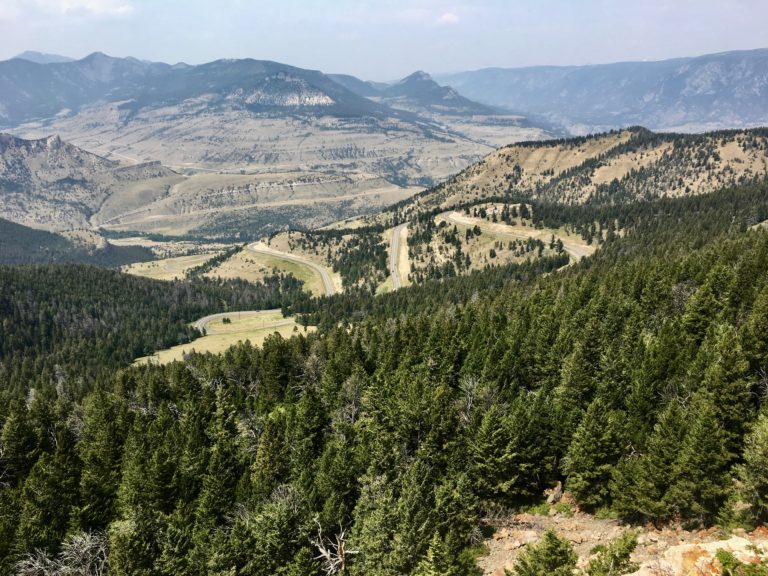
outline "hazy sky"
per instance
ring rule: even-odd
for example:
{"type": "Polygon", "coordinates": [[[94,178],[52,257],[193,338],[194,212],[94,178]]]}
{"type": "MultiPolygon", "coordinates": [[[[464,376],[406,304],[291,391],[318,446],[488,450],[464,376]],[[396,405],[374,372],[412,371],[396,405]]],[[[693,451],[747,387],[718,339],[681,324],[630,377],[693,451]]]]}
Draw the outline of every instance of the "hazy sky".
{"type": "Polygon", "coordinates": [[[0,60],[28,49],[79,57],[95,51],[159,61],[197,63],[223,58],[269,59],[328,72],[349,72],[368,79],[392,80],[420,68],[432,72],[448,72],[492,66],[511,67],[542,64],[579,64],[665,58],[768,46],[768,0],[308,0],[0,0],[0,60]]]}

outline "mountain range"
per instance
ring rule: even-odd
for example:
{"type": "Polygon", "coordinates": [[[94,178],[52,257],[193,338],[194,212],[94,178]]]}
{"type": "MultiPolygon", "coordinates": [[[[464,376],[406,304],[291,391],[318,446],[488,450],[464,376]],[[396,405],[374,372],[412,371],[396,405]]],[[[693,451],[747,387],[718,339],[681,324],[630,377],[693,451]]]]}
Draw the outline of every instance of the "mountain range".
{"type": "MultiPolygon", "coordinates": [[[[246,60],[221,60],[199,65],[156,63],[95,53],[81,60],[41,64],[20,58],[0,62],[0,128],[24,139],[37,140],[56,133],[64,140],[109,159],[123,163],[159,161],[179,172],[248,171],[312,174],[327,180],[334,175],[352,175],[355,179],[384,178],[396,185],[429,185],[447,177],[507,142],[540,138],[548,134],[544,128],[527,125],[515,116],[484,124],[464,115],[469,111],[483,111],[487,109],[417,76],[394,87],[387,97],[366,97],[319,71],[308,70],[268,61],[246,60]],[[390,99],[398,100],[397,106],[387,104],[390,99]]],[[[385,88],[371,83],[377,91],[385,88]]]]}
{"type": "Polygon", "coordinates": [[[641,124],[652,129],[695,131],[720,128],[736,128],[768,124],[768,48],[748,51],[737,51],[652,62],[630,62],[583,66],[542,66],[516,69],[494,68],[436,76],[439,82],[449,84],[466,97],[493,106],[519,111],[565,127],[570,133],[581,133],[641,124]]]}

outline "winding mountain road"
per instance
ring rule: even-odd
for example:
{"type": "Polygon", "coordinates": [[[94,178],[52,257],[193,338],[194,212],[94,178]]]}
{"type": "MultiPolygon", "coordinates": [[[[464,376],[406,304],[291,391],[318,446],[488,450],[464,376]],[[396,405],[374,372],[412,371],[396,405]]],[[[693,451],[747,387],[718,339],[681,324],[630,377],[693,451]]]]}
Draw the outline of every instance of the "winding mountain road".
{"type": "Polygon", "coordinates": [[[399,258],[400,242],[402,231],[407,228],[407,224],[405,223],[397,226],[393,229],[390,242],[389,259],[389,270],[392,280],[392,289],[396,290],[402,287],[401,277],[398,266],[399,262],[399,258]]]}
{"type": "Polygon", "coordinates": [[[270,248],[261,242],[257,242],[247,246],[248,250],[256,253],[286,259],[306,266],[320,274],[324,287],[327,296],[331,296],[335,294],[335,287],[332,279],[326,268],[306,258],[290,253],[278,251],[270,248]]]}
{"type": "MultiPolygon", "coordinates": [[[[522,239],[535,238],[545,240],[547,235],[552,235],[554,232],[547,230],[538,230],[533,228],[529,231],[521,232],[511,227],[501,223],[490,223],[485,220],[466,216],[454,211],[448,211],[438,214],[437,218],[442,218],[452,223],[467,226],[471,226],[478,225],[481,229],[522,239]]],[[[563,249],[577,260],[587,257],[594,252],[594,247],[590,247],[572,242],[555,233],[555,237],[560,239],[563,243],[563,249]]]]}

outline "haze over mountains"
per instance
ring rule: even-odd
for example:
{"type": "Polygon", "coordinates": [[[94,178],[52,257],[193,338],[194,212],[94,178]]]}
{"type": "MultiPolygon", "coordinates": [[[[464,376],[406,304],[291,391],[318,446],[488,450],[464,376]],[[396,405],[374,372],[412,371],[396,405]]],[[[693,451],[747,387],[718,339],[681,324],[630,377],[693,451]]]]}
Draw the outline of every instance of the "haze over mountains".
{"type": "Polygon", "coordinates": [[[589,66],[545,66],[511,69],[491,68],[438,76],[437,81],[451,85],[466,97],[491,105],[524,112],[563,126],[571,133],[582,133],[633,125],[642,125],[651,129],[698,131],[708,129],[756,126],[768,123],[768,48],[748,51],[738,51],[652,62],[630,62],[589,66]]]}
{"type": "Polygon", "coordinates": [[[200,65],[155,63],[95,53],[78,61],[30,52],[0,63],[0,126],[29,141],[2,139],[2,216],[30,226],[53,230],[98,225],[168,234],[229,234],[238,228],[256,236],[290,226],[313,227],[378,210],[456,174],[505,144],[638,123],[664,130],[679,127],[739,127],[768,122],[768,49],[655,62],[578,67],[480,70],[434,79],[422,70],[390,85],[258,60],[220,60],[200,65]]]}

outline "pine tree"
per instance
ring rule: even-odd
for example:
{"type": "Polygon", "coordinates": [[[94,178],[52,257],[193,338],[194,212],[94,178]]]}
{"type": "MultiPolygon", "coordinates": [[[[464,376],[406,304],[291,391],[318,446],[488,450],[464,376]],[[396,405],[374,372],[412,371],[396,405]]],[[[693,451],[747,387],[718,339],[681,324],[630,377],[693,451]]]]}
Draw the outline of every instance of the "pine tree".
{"type": "Polygon", "coordinates": [[[570,444],[566,458],[563,464],[563,471],[567,476],[566,488],[572,492],[581,505],[593,509],[608,504],[609,496],[609,482],[613,468],[623,451],[623,435],[621,427],[622,416],[618,413],[607,409],[602,400],[598,398],[591,403],[570,444]]]}
{"type": "Polygon", "coordinates": [[[627,455],[614,468],[610,485],[611,495],[613,503],[612,507],[622,518],[644,521],[656,521],[670,518],[671,512],[661,499],[669,488],[672,471],[684,438],[687,427],[686,413],[677,400],[673,398],[660,414],[645,447],[638,447],[639,452],[627,455]]]}
{"type": "Polygon", "coordinates": [[[86,400],[84,407],[84,421],[82,433],[78,445],[78,452],[83,464],[83,468],[80,481],[80,493],[83,504],[78,512],[80,528],[85,531],[104,529],[115,516],[117,509],[117,491],[120,480],[120,469],[122,454],[122,445],[124,441],[123,416],[114,400],[98,390],[86,400]]]}
{"type": "Polygon", "coordinates": [[[518,557],[511,573],[505,572],[510,576],[572,576],[573,572],[576,567],[577,556],[569,542],[559,537],[553,530],[548,530],[539,543],[528,546],[518,557]]]}
{"type": "Polygon", "coordinates": [[[726,448],[727,435],[716,415],[717,411],[710,396],[705,393],[699,393],[694,399],[692,406],[692,422],[683,442],[672,470],[670,486],[663,499],[664,505],[669,509],[678,513],[682,519],[701,524],[707,524],[714,518],[726,498],[729,481],[728,470],[729,455],[726,448]]]}
{"type": "Polygon", "coordinates": [[[744,463],[737,467],[737,474],[740,484],[738,492],[742,499],[749,504],[752,521],[756,523],[768,520],[768,415],[761,414],[745,438],[743,456],[744,463]]]}

